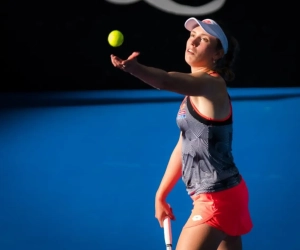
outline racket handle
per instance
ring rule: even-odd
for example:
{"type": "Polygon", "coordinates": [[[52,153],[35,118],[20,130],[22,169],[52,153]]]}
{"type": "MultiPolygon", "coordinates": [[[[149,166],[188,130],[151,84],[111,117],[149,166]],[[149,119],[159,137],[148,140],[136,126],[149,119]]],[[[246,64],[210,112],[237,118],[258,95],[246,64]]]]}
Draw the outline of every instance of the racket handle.
{"type": "Polygon", "coordinates": [[[163,222],[164,232],[164,238],[166,246],[166,249],[168,250],[172,250],[172,236],[171,221],[169,217],[166,217],[163,222]]]}

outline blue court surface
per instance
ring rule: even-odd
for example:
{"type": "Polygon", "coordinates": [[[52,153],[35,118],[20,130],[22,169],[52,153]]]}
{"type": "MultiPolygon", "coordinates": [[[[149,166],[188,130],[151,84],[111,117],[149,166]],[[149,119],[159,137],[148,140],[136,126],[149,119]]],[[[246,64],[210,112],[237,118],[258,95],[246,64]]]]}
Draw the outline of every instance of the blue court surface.
{"type": "MultiPolygon", "coordinates": [[[[0,250],[132,250],[136,249],[151,250],[165,249],[163,231],[154,217],[154,196],[174,146],[177,141],[179,132],[175,119],[182,97],[176,94],[156,90],[101,92],[100,91],[36,94],[0,95],[0,250]]],[[[281,89],[228,89],[232,98],[234,111],[234,134],[233,149],[236,163],[248,185],[250,194],[250,207],[254,224],[253,231],[244,237],[244,250],[299,250],[300,201],[299,194],[300,159],[300,89],[291,88],[281,89]]],[[[191,211],[192,203],[180,181],[169,196],[168,201],[172,206],[177,219],[172,225],[174,246],[176,244],[180,231],[191,211]]]]}

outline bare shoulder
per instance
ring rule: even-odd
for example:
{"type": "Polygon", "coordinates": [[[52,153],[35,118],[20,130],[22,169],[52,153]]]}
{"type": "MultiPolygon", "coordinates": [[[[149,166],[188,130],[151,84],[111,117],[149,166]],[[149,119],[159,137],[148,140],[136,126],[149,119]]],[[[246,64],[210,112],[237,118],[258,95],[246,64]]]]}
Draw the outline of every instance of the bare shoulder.
{"type": "Polygon", "coordinates": [[[200,96],[207,95],[215,89],[220,89],[221,84],[226,85],[224,81],[220,76],[198,71],[199,72],[190,73],[168,72],[165,78],[160,87],[162,89],[170,91],[189,96],[200,96]]]}
{"type": "Polygon", "coordinates": [[[193,76],[199,78],[204,86],[202,95],[194,96],[190,96],[191,101],[198,111],[205,116],[214,119],[222,119],[225,117],[227,117],[230,112],[230,103],[225,80],[217,74],[212,75],[212,74],[195,73],[193,76]]]}
{"type": "Polygon", "coordinates": [[[214,81],[218,81],[222,80],[224,81],[222,77],[216,72],[210,72],[196,71],[198,72],[188,73],[192,76],[198,78],[202,80],[214,81]]]}
{"type": "Polygon", "coordinates": [[[204,88],[205,92],[204,94],[209,96],[214,95],[212,96],[223,94],[227,94],[227,88],[225,80],[217,73],[215,72],[210,73],[204,72],[195,72],[190,74],[191,75],[199,80],[204,88]]]}

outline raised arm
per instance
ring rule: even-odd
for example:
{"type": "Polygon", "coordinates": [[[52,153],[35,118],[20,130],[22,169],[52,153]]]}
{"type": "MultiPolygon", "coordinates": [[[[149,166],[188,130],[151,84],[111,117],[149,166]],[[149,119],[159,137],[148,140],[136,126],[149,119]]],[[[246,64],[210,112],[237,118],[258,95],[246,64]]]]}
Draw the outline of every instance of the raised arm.
{"type": "Polygon", "coordinates": [[[192,73],[168,72],[158,68],[150,67],[143,65],[137,62],[136,58],[139,53],[133,53],[127,60],[123,60],[111,54],[111,59],[114,66],[123,70],[131,74],[147,84],[157,89],[166,90],[184,95],[195,96],[200,96],[207,92],[206,89],[213,84],[218,82],[217,78],[209,76],[206,72],[200,71],[192,73]]]}

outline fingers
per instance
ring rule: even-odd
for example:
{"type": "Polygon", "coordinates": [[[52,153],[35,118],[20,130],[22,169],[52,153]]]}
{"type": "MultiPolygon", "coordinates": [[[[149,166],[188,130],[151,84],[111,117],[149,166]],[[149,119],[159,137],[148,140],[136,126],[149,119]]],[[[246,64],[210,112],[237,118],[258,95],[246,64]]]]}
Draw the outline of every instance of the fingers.
{"type": "Polygon", "coordinates": [[[172,207],[168,204],[167,205],[165,208],[165,212],[168,217],[172,220],[175,220],[175,217],[173,213],[172,207]]]}
{"type": "Polygon", "coordinates": [[[111,60],[112,64],[116,67],[117,65],[116,60],[114,55],[111,55],[111,60]]]}
{"type": "Polygon", "coordinates": [[[176,219],[173,213],[173,211],[171,207],[170,208],[170,212],[169,210],[168,216],[171,220],[175,220],[176,219]]]}
{"type": "Polygon", "coordinates": [[[128,58],[127,60],[123,60],[116,56],[112,54],[111,57],[111,61],[114,67],[118,68],[127,72],[128,72],[128,67],[130,63],[130,66],[135,59],[140,53],[138,52],[133,52],[128,58]]]}
{"type": "Polygon", "coordinates": [[[128,58],[127,60],[130,60],[135,58],[139,56],[140,52],[133,52],[128,58]]]}
{"type": "Polygon", "coordinates": [[[163,227],[164,225],[164,221],[166,217],[168,217],[172,220],[175,220],[174,214],[172,218],[171,217],[170,215],[166,215],[164,216],[159,219],[158,220],[158,221],[160,225],[160,227],[164,228],[163,227]]]}
{"type": "Polygon", "coordinates": [[[162,229],[164,225],[163,224],[165,218],[169,216],[165,215],[159,218],[157,218],[160,226],[162,229]]]}
{"type": "Polygon", "coordinates": [[[175,220],[175,215],[174,217],[173,211],[171,207],[170,206],[166,213],[166,216],[170,218],[171,220],[175,220]]]}
{"type": "Polygon", "coordinates": [[[171,207],[169,206],[167,206],[164,210],[164,212],[162,214],[154,216],[157,218],[157,219],[159,223],[160,227],[163,227],[163,222],[166,217],[168,217],[172,220],[175,220],[176,219],[174,215],[171,207]]]}
{"type": "Polygon", "coordinates": [[[124,61],[116,56],[112,55],[111,56],[111,60],[112,64],[116,67],[124,70],[124,67],[125,69],[124,61]]]}
{"type": "Polygon", "coordinates": [[[123,61],[123,60],[118,57],[114,55],[111,55],[115,62],[120,63],[124,62],[123,61]]]}
{"type": "Polygon", "coordinates": [[[118,66],[117,65],[122,63],[122,60],[119,58],[113,55],[111,55],[111,60],[114,66],[118,66]]]}
{"type": "Polygon", "coordinates": [[[158,215],[155,216],[156,220],[157,219],[160,226],[161,227],[163,227],[163,222],[166,217],[167,217],[169,216],[165,213],[158,215]]]}

